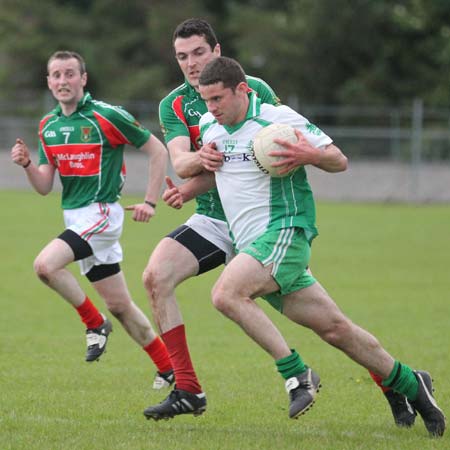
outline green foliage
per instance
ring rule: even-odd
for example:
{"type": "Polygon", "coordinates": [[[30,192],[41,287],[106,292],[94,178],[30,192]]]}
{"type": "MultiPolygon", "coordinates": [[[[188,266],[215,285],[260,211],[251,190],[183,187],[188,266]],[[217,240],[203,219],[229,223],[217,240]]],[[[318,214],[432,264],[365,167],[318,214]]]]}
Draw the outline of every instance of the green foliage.
{"type": "MultiPolygon", "coordinates": [[[[447,435],[440,441],[429,439],[420,417],[412,430],[396,429],[386,402],[365,371],[311,333],[287,321],[263,302],[258,302],[276,323],[288,340],[321,375],[323,386],[313,409],[297,421],[287,419],[287,396],[271,359],[251,342],[237,326],[220,315],[210,304],[210,291],[220,269],[187,281],[178,288],[177,294],[186,324],[191,353],[202,384],[208,394],[208,411],[200,418],[180,417],[170,421],[152,422],[144,420],[142,409],[163,399],[167,393],[152,392],[150,385],[155,370],[142,350],[133,344],[116,320],[106,354],[99,363],[84,363],[85,342],[83,329],[76,312],[33,276],[33,258],[48,241],[62,230],[62,216],[57,193],[44,198],[30,192],[0,192],[0,200],[3,208],[1,247],[3,253],[0,328],[0,446],[2,450],[89,450],[93,449],[138,450],[149,448],[159,450],[249,450],[298,449],[319,450],[394,449],[398,450],[446,448],[447,435]]],[[[341,307],[353,320],[377,335],[387,349],[404,362],[431,371],[435,379],[436,397],[447,415],[450,410],[450,364],[446,352],[450,338],[448,319],[450,314],[448,265],[450,209],[444,206],[351,205],[319,203],[318,223],[321,234],[313,246],[312,269],[341,307]]],[[[125,253],[123,268],[136,303],[148,314],[149,308],[141,282],[141,274],[150,253],[158,241],[192,212],[191,206],[178,212],[159,205],[157,216],[148,224],[134,223],[127,214],[122,242],[125,253]]],[[[80,281],[103,312],[105,307],[84,279],[80,281]]],[[[126,197],[122,203],[126,205],[139,199],[126,197]]]]}
{"type": "Polygon", "coordinates": [[[450,43],[449,29],[447,17],[450,12],[450,3],[440,2],[408,1],[335,0],[331,1],[302,0],[289,2],[287,8],[258,12],[256,5],[242,7],[239,2],[235,2],[229,25],[236,35],[235,48],[239,57],[249,70],[256,71],[273,85],[282,97],[295,93],[302,101],[327,104],[394,104],[409,102],[411,98],[420,97],[433,104],[447,105],[450,99],[442,73],[449,73],[449,58],[445,59],[450,43]]]}
{"type": "Polygon", "coordinates": [[[189,2],[178,0],[141,0],[112,2],[108,0],[0,0],[0,86],[0,98],[27,98],[46,88],[45,65],[49,55],[58,49],[69,48],[80,52],[87,61],[90,79],[89,88],[95,96],[121,100],[141,100],[158,102],[166,92],[181,81],[180,73],[173,57],[171,38],[176,24],[189,17],[205,17],[216,29],[224,54],[238,58],[248,72],[262,77],[272,85],[283,99],[289,100],[292,95],[304,103],[349,104],[387,104],[410,103],[412,98],[422,97],[428,105],[447,106],[450,101],[448,74],[450,70],[450,3],[446,0],[277,0],[193,0],[189,2]]]}

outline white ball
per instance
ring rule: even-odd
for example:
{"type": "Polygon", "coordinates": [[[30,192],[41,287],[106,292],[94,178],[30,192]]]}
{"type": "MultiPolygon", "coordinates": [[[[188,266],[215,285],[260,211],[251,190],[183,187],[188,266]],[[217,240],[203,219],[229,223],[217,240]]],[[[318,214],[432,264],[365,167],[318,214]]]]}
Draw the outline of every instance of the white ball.
{"type": "Polygon", "coordinates": [[[293,127],[286,124],[274,123],[261,129],[254,137],[252,152],[254,161],[257,166],[262,172],[274,177],[282,177],[290,175],[296,168],[285,174],[281,175],[278,174],[280,167],[272,167],[270,164],[284,158],[279,156],[269,156],[268,153],[275,150],[284,150],[286,149],[272,140],[276,138],[285,140],[291,143],[296,143],[298,140],[293,127]]]}

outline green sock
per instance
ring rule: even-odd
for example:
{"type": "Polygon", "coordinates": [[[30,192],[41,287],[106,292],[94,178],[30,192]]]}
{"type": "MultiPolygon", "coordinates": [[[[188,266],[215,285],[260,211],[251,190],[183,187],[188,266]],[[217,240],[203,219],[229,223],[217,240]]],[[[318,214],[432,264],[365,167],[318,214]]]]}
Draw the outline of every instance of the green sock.
{"type": "Polygon", "coordinates": [[[292,377],[300,374],[306,371],[307,367],[304,363],[299,354],[293,349],[291,349],[291,355],[280,359],[275,362],[277,367],[278,371],[284,379],[288,379],[292,377]]]}
{"type": "Polygon", "coordinates": [[[395,361],[394,367],[391,373],[388,378],[382,381],[382,385],[391,388],[395,391],[405,395],[408,399],[412,401],[416,400],[418,392],[418,383],[417,379],[412,370],[408,365],[402,364],[398,361],[395,361]]]}

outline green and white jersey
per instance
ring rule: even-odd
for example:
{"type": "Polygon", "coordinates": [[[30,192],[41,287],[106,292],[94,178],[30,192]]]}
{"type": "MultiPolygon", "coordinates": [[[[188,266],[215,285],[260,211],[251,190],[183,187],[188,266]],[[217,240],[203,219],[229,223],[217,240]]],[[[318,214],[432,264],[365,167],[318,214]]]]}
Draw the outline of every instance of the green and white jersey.
{"type": "MultiPolygon", "coordinates": [[[[196,151],[200,149],[201,145],[199,126],[199,121],[203,114],[207,113],[207,107],[205,103],[198,92],[186,81],[171,92],[160,102],[159,109],[160,124],[166,143],[179,136],[185,136],[190,138],[191,146],[191,151],[196,151]]],[[[196,198],[197,204],[197,213],[221,220],[225,220],[222,207],[216,190],[215,188],[201,195],[196,198]]],[[[269,85],[259,78],[247,76],[247,82],[251,90],[255,92],[262,103],[269,103],[275,105],[279,105],[280,101],[269,85]]]]}
{"type": "Polygon", "coordinates": [[[260,129],[272,123],[286,123],[300,130],[308,141],[316,147],[324,147],[333,141],[304,117],[287,106],[274,106],[261,103],[255,94],[249,93],[250,102],[249,109],[245,120],[235,126],[221,126],[210,113],[205,114],[200,121],[201,138],[204,143],[215,142],[218,150],[224,153],[224,164],[215,174],[217,187],[233,240],[237,250],[241,250],[250,244],[267,230],[281,229],[291,227],[303,228],[310,242],[317,234],[315,223],[315,207],[313,197],[304,167],[301,167],[291,175],[283,178],[273,178],[259,170],[253,159],[251,152],[254,137],[260,129]]]}
{"type": "Polygon", "coordinates": [[[64,116],[59,105],[43,117],[39,126],[39,164],[50,164],[58,169],[62,185],[62,209],[71,209],[83,207],[95,202],[110,203],[117,201],[120,196],[126,173],[123,154],[125,143],[140,148],[147,142],[151,135],[150,131],[141,126],[133,116],[120,107],[94,100],[87,92],[80,101],[75,112],[69,116],[64,116]]]}

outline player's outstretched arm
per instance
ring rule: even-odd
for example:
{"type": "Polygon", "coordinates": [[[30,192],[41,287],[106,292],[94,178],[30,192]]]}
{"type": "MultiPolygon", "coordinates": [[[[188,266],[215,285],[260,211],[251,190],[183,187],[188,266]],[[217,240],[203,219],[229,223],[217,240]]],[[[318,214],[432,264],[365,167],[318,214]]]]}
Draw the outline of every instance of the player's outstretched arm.
{"type": "Polygon", "coordinates": [[[178,186],[174,184],[170,177],[166,177],[167,188],[164,192],[162,198],[168,205],[176,209],[180,209],[184,203],[189,201],[201,194],[206,192],[215,186],[215,178],[212,172],[202,172],[201,174],[191,178],[190,180],[178,186]]]}
{"type": "Polygon", "coordinates": [[[197,152],[190,152],[190,140],[184,136],[180,136],[175,138],[168,143],[168,147],[170,154],[172,164],[175,171],[178,176],[183,179],[192,177],[200,174],[204,168],[211,171],[216,171],[223,163],[223,155],[221,152],[217,151],[214,144],[208,144],[201,147],[197,152]]]}
{"type": "Polygon", "coordinates": [[[52,190],[55,171],[55,166],[44,164],[37,166],[32,162],[30,153],[28,148],[24,141],[20,138],[17,138],[15,144],[11,150],[11,158],[14,163],[23,167],[30,183],[37,192],[42,195],[46,195],[52,190]]]}
{"type": "Polygon", "coordinates": [[[198,152],[191,152],[191,143],[190,138],[183,136],[178,136],[171,140],[167,145],[169,151],[171,162],[177,176],[183,179],[189,178],[198,175],[203,169],[198,152]]]}
{"type": "Polygon", "coordinates": [[[168,158],[166,149],[162,142],[152,134],[149,139],[141,148],[141,150],[147,153],[149,157],[148,179],[146,192],[143,203],[132,205],[125,207],[125,210],[133,211],[132,219],[139,222],[148,222],[154,215],[157,202],[159,198],[159,194],[162,186],[167,167],[168,158]]]}

